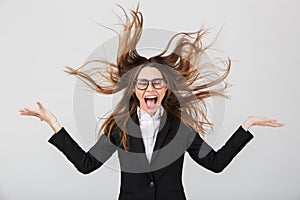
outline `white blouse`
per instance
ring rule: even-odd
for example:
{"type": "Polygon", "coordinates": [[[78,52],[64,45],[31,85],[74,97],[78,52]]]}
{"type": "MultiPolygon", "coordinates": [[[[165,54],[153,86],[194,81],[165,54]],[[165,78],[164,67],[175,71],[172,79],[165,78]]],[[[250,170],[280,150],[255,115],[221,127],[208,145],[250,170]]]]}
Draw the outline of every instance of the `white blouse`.
{"type": "Polygon", "coordinates": [[[137,114],[139,119],[141,132],[145,148],[145,152],[149,163],[150,163],[157,135],[159,130],[160,120],[163,114],[164,110],[164,109],[161,105],[152,117],[145,111],[141,110],[138,106],[137,110],[137,114]]]}

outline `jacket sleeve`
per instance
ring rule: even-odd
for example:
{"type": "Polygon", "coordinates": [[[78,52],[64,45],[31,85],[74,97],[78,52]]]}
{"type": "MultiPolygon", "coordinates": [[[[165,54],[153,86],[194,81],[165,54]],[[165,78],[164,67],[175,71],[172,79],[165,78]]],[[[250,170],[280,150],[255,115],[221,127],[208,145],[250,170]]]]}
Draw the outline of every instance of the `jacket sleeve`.
{"type": "Polygon", "coordinates": [[[116,150],[115,146],[111,142],[107,140],[106,134],[102,134],[99,139],[93,147],[87,152],[82,149],[67,132],[63,126],[59,131],[49,138],[48,142],[50,143],[60,150],[67,158],[77,169],[80,173],[87,174],[101,167],[104,162],[111,157],[111,156],[116,150]]]}
{"type": "Polygon", "coordinates": [[[193,160],[199,164],[207,169],[217,173],[221,172],[243,148],[253,137],[253,136],[249,131],[245,131],[240,125],[235,132],[223,146],[217,152],[203,140],[199,135],[200,134],[195,134],[194,139],[191,144],[188,148],[187,151],[193,160]]]}

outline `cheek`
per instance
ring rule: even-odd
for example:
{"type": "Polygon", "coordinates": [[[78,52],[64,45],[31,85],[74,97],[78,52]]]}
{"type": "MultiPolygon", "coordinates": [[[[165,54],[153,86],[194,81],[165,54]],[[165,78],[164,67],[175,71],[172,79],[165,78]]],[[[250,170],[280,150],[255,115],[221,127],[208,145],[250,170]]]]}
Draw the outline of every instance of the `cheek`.
{"type": "Polygon", "coordinates": [[[135,94],[139,100],[140,102],[142,100],[143,96],[142,92],[138,91],[135,91],[135,94]]]}
{"type": "Polygon", "coordinates": [[[160,95],[161,99],[162,100],[166,94],[167,89],[163,89],[165,90],[160,91],[160,95]]]}

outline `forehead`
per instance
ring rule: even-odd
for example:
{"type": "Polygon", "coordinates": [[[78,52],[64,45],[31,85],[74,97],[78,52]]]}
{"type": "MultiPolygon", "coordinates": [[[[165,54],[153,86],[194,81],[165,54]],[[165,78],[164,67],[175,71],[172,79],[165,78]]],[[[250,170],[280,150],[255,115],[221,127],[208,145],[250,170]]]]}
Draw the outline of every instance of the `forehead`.
{"type": "Polygon", "coordinates": [[[140,72],[137,78],[140,79],[146,79],[151,80],[155,78],[163,78],[162,74],[161,73],[158,69],[154,67],[149,67],[147,66],[143,68],[140,72]]]}

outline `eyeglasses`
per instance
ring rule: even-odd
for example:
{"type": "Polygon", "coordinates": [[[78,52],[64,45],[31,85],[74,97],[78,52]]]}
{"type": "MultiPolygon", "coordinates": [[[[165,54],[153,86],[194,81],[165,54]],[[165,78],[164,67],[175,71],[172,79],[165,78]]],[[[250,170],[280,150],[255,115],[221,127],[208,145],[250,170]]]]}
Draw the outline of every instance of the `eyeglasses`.
{"type": "Polygon", "coordinates": [[[150,81],[152,85],[155,89],[161,89],[165,86],[167,81],[166,80],[165,78],[157,78],[152,80],[142,79],[138,79],[134,80],[135,85],[138,89],[143,90],[147,89],[147,88],[149,84],[150,81]]]}

